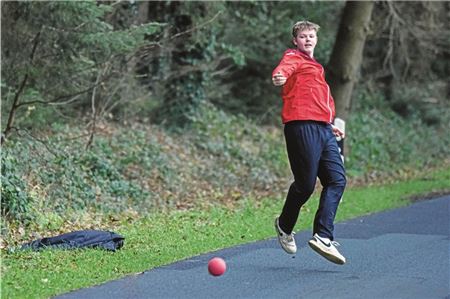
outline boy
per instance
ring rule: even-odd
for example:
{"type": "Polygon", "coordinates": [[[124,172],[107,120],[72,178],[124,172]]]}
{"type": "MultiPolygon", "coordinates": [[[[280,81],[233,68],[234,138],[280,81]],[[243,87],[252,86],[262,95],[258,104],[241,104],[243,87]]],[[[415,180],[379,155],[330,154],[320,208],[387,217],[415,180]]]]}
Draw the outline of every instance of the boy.
{"type": "Polygon", "coordinates": [[[314,219],[313,236],[309,242],[310,247],[327,259],[337,264],[344,264],[346,260],[335,247],[339,244],[334,241],[334,220],[338,206],[346,185],[345,171],[336,140],[336,136],[344,138],[344,133],[332,124],[335,114],[334,102],[324,76],[324,69],[313,57],[315,47],[317,43],[317,33],[320,27],[316,24],[306,21],[296,22],[292,29],[293,43],[297,49],[288,49],[284,54],[279,64],[272,73],[272,81],[275,86],[283,86],[282,91],[283,106],[282,115],[287,151],[294,180],[289,189],[281,215],[275,219],[275,227],[280,244],[287,253],[294,254],[297,249],[292,231],[297,221],[301,207],[310,197],[314,190],[316,180],[318,176],[323,187],[321,194],[319,206],[314,219]]]}

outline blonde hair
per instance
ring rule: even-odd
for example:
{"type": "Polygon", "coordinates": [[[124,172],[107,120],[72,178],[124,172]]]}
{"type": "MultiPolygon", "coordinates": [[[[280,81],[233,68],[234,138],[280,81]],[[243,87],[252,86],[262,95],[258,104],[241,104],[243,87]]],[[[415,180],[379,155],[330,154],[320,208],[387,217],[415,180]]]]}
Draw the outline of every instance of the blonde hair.
{"type": "Polygon", "coordinates": [[[299,31],[308,30],[314,30],[317,32],[319,31],[320,27],[319,25],[308,21],[300,21],[295,23],[292,29],[292,33],[293,37],[297,37],[297,35],[299,31]]]}

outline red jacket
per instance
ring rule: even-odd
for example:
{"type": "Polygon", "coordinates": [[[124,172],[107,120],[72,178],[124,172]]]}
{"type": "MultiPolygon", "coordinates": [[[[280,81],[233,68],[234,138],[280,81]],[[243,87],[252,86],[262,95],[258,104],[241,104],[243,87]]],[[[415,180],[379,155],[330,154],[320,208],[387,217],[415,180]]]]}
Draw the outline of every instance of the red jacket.
{"type": "Polygon", "coordinates": [[[273,71],[272,76],[279,72],[285,76],[287,80],[282,89],[282,98],[283,102],[282,115],[282,122],[286,123],[293,120],[310,120],[321,121],[329,123],[333,121],[335,114],[335,105],[328,85],[325,80],[324,69],[317,61],[306,54],[296,49],[288,49],[284,54],[279,64],[273,71]]]}

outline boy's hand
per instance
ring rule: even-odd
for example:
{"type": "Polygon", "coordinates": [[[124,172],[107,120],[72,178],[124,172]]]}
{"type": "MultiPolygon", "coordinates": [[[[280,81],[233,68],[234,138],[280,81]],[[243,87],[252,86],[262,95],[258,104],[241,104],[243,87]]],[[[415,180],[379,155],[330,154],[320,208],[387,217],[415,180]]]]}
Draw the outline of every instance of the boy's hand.
{"type": "Polygon", "coordinates": [[[285,84],[287,79],[287,78],[282,75],[281,72],[279,72],[272,77],[272,81],[275,86],[281,86],[285,84]]]}
{"type": "Polygon", "coordinates": [[[333,125],[331,125],[333,133],[336,137],[339,137],[343,139],[345,138],[345,133],[342,131],[337,127],[333,125]]]}

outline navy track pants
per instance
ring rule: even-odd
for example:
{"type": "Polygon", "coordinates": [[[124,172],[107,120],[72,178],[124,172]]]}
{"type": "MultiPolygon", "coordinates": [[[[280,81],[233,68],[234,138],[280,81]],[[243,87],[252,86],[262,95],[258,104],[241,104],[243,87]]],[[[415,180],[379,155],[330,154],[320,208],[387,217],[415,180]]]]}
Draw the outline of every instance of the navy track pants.
{"type": "Polygon", "coordinates": [[[317,177],[319,178],[323,188],[321,194],[319,206],[315,216],[314,223],[313,232],[324,238],[334,239],[334,221],[338,206],[343,194],[346,183],[344,166],[339,151],[336,139],[332,131],[331,125],[323,122],[311,121],[292,121],[285,124],[284,130],[287,150],[292,172],[294,176],[294,181],[290,186],[282,212],[279,218],[279,225],[284,232],[290,234],[292,231],[297,221],[301,207],[306,203],[314,191],[317,177]]]}

